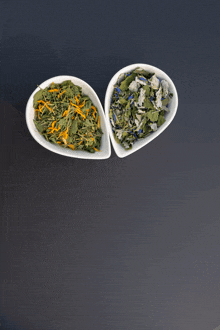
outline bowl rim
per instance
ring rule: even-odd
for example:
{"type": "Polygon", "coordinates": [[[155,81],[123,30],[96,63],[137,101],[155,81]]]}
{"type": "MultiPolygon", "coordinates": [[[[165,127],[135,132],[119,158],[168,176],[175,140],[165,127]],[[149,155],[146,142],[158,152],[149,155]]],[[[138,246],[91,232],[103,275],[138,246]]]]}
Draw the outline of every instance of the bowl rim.
{"type": "Polygon", "coordinates": [[[81,159],[85,159],[100,160],[109,158],[111,154],[111,148],[109,135],[106,123],[105,115],[104,110],[98,96],[95,91],[88,83],[81,79],[77,77],[68,75],[59,75],[48,79],[39,84],[37,88],[33,91],[28,100],[26,105],[25,114],[26,123],[29,131],[32,136],[35,140],[37,142],[46,149],[58,154],[69,157],[81,159]],[[34,111],[33,102],[33,98],[36,93],[42,88],[43,89],[50,85],[52,82],[56,82],[56,80],[71,80],[75,85],[79,84],[83,92],[83,87],[85,87],[92,92],[96,100],[98,110],[101,111],[100,115],[102,116],[103,120],[101,124],[105,129],[105,132],[103,132],[103,136],[105,133],[106,142],[103,147],[107,148],[105,157],[102,156],[101,152],[91,153],[83,151],[76,150],[76,151],[69,149],[64,149],[51,143],[47,141],[42,140],[42,136],[38,130],[34,130],[31,125],[30,112],[34,111]]]}
{"type": "Polygon", "coordinates": [[[123,158],[130,155],[143,147],[149,143],[162,133],[172,122],[176,114],[178,106],[178,94],[175,86],[172,80],[165,72],[158,68],[149,64],[141,63],[135,63],[124,67],[119,70],[113,76],[109,82],[106,91],[104,103],[104,109],[106,118],[106,122],[110,137],[113,148],[118,157],[123,158]],[[174,107],[168,121],[166,121],[163,125],[159,127],[157,131],[141,140],[137,141],[130,150],[126,150],[119,144],[116,141],[113,134],[112,129],[109,118],[110,98],[112,94],[114,87],[113,87],[116,82],[121,74],[129,72],[140,67],[147,71],[148,70],[154,72],[158,76],[162,75],[163,79],[167,80],[172,90],[173,95],[173,99],[175,102],[174,107]]]}

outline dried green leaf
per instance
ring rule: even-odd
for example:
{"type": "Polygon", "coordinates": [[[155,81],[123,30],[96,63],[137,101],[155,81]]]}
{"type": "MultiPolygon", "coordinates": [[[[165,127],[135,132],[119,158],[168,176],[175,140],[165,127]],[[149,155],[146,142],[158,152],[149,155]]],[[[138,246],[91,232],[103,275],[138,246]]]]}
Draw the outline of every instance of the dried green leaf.
{"type": "Polygon", "coordinates": [[[119,87],[121,89],[119,90],[125,91],[127,88],[128,90],[128,88],[130,84],[133,80],[135,76],[135,73],[132,73],[131,75],[125,78],[126,79],[122,81],[119,87]]]}
{"type": "Polygon", "coordinates": [[[166,98],[162,100],[162,105],[165,106],[168,104],[170,99],[168,98],[166,98]]]}
{"type": "Polygon", "coordinates": [[[34,110],[35,109],[38,107],[39,104],[40,103],[36,102],[42,100],[43,96],[43,90],[39,90],[34,96],[33,103],[34,110]]]}
{"type": "Polygon", "coordinates": [[[46,128],[39,122],[35,120],[34,121],[34,122],[36,126],[36,127],[40,133],[43,133],[44,132],[46,128]]]}
{"type": "Polygon", "coordinates": [[[119,100],[119,102],[123,105],[127,104],[127,101],[122,97],[120,97],[119,100]]]}
{"type": "Polygon", "coordinates": [[[150,121],[154,122],[158,120],[159,112],[158,111],[156,112],[155,110],[151,110],[147,112],[147,116],[150,120],[150,121]]]}
{"type": "Polygon", "coordinates": [[[74,120],[72,123],[71,128],[70,126],[69,134],[72,135],[76,134],[76,133],[78,129],[78,120],[74,120]]]}
{"type": "Polygon", "coordinates": [[[165,119],[163,115],[161,113],[158,118],[158,123],[157,121],[158,126],[161,126],[165,121],[165,119]]]}
{"type": "Polygon", "coordinates": [[[146,97],[143,104],[145,108],[150,109],[154,109],[154,106],[148,97],[146,97]]]}
{"type": "Polygon", "coordinates": [[[69,98],[73,98],[74,94],[71,88],[70,87],[69,85],[65,90],[65,96],[67,96],[69,98]]]}
{"type": "Polygon", "coordinates": [[[150,94],[150,86],[147,84],[142,87],[145,91],[145,95],[147,98],[150,94]]]}

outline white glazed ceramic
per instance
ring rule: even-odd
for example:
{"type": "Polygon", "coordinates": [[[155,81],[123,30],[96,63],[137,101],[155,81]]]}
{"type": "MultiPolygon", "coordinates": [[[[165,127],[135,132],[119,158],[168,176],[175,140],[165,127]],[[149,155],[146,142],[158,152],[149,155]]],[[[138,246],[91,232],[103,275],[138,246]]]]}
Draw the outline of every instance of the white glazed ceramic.
{"type": "MultiPolygon", "coordinates": [[[[153,140],[158,136],[169,126],[176,114],[178,105],[178,95],[175,86],[173,82],[167,74],[161,70],[153,66],[145,64],[141,64],[133,64],[125,67],[120,70],[113,76],[108,85],[105,97],[105,109],[106,123],[110,136],[113,147],[118,157],[122,158],[127,156],[135,152],[153,140]],[[128,73],[132,71],[137,68],[141,68],[151,73],[155,73],[157,77],[161,79],[165,79],[169,85],[169,92],[173,93],[173,97],[169,103],[168,107],[170,111],[164,115],[166,120],[164,124],[159,127],[157,131],[153,132],[148,136],[142,140],[136,141],[133,145],[132,149],[126,151],[121,145],[117,143],[115,139],[112,131],[112,127],[110,123],[109,117],[109,113],[111,98],[114,89],[114,85],[117,83],[118,79],[121,74],[128,73]]],[[[123,79],[123,75],[119,80],[119,82],[123,79]]]]}
{"type": "Polygon", "coordinates": [[[49,150],[58,154],[71,157],[85,159],[95,159],[100,160],[109,158],[111,154],[111,149],[108,131],[106,126],[106,122],[104,113],[103,108],[99,99],[97,95],[90,85],[84,81],[78,78],[71,76],[58,76],[51,78],[39,85],[43,89],[49,86],[52,82],[57,83],[61,83],[66,80],[70,80],[76,85],[80,86],[84,94],[89,96],[92,101],[94,105],[98,110],[100,115],[100,125],[103,132],[101,143],[100,152],[91,153],[84,151],[73,150],[68,148],[63,148],[57,145],[51,143],[46,140],[38,131],[33,121],[34,117],[35,111],[33,107],[33,97],[40,88],[36,88],[30,97],[27,103],[26,110],[26,120],[28,128],[31,134],[36,141],[44,147],[49,150]]]}

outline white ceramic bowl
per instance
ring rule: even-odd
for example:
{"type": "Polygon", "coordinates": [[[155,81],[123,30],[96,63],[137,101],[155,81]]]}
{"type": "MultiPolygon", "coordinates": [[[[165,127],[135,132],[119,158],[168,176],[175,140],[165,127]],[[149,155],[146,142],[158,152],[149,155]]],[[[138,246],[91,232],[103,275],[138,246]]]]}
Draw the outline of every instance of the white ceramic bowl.
{"type": "Polygon", "coordinates": [[[26,122],[29,130],[34,139],[40,144],[47,149],[53,152],[66,156],[84,159],[106,159],[110,157],[111,153],[111,149],[108,131],[106,126],[106,122],[104,113],[103,108],[99,99],[97,95],[90,85],[84,81],[78,78],[71,76],[56,76],[45,81],[39,86],[43,89],[49,86],[52,82],[57,83],[61,83],[66,80],[70,80],[76,85],[80,86],[84,94],[89,96],[93,103],[96,108],[98,109],[100,117],[100,125],[103,133],[101,141],[100,152],[91,153],[84,151],[76,150],[72,150],[68,148],[63,148],[57,145],[51,143],[46,140],[39,132],[35,126],[33,121],[35,113],[33,105],[33,98],[35,94],[41,88],[37,87],[31,95],[27,103],[26,110],[26,122]]]}
{"type": "MultiPolygon", "coordinates": [[[[127,156],[133,153],[143,147],[154,139],[158,136],[169,126],[176,114],[178,105],[178,95],[175,86],[173,82],[167,74],[161,70],[153,66],[146,64],[141,64],[133,64],[125,67],[120,70],[113,76],[108,85],[105,97],[105,110],[106,122],[107,126],[110,136],[113,147],[118,157],[122,158],[127,156]],[[170,111],[164,115],[166,120],[164,124],[159,127],[157,131],[151,133],[150,135],[143,139],[135,142],[130,150],[125,150],[121,145],[117,143],[114,137],[111,124],[109,118],[110,103],[115,84],[117,83],[118,79],[121,74],[128,73],[139,67],[151,73],[155,73],[158,78],[164,79],[168,82],[169,86],[169,92],[173,93],[173,97],[169,103],[168,107],[170,111]]],[[[119,80],[119,83],[123,78],[122,76],[119,80]]]]}

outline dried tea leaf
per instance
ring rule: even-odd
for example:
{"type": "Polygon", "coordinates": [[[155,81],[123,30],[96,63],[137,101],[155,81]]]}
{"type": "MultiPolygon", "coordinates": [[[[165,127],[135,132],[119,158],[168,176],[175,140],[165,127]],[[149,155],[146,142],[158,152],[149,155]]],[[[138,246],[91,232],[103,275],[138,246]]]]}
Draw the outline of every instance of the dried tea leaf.
{"type": "Polygon", "coordinates": [[[158,123],[157,121],[158,126],[161,126],[165,121],[165,119],[163,115],[161,113],[158,118],[158,123]]]}
{"type": "Polygon", "coordinates": [[[138,68],[128,74],[123,74],[123,78],[120,76],[117,81],[122,78],[121,83],[114,86],[109,113],[110,121],[115,139],[119,143],[127,150],[131,149],[133,144],[139,139],[143,139],[154,131],[165,122],[164,113],[170,110],[166,106],[172,97],[172,95],[167,89],[167,84],[165,80],[160,80],[155,74],[147,72],[142,69],[138,68]],[[165,99],[161,96],[167,95],[165,99]]]}
{"type": "Polygon", "coordinates": [[[154,107],[152,103],[149,98],[146,97],[144,101],[144,107],[148,109],[154,109],[154,107]]]}
{"type": "Polygon", "coordinates": [[[42,133],[45,131],[45,127],[42,125],[41,124],[41,123],[36,121],[35,119],[34,121],[35,125],[39,132],[42,133]]]}
{"type": "Polygon", "coordinates": [[[128,87],[135,77],[135,73],[134,73],[129,76],[125,78],[126,79],[122,81],[119,87],[121,89],[119,90],[126,91],[124,90],[128,89],[128,87]]]}
{"type": "Polygon", "coordinates": [[[120,104],[124,105],[128,103],[127,102],[123,97],[120,97],[119,100],[120,104]]]}
{"type": "Polygon", "coordinates": [[[150,120],[150,121],[154,122],[158,120],[159,112],[158,111],[156,112],[155,110],[151,110],[147,112],[147,116],[150,120]]]}
{"type": "Polygon", "coordinates": [[[78,127],[78,121],[76,120],[74,120],[70,128],[69,133],[71,135],[72,135],[76,134],[78,127]]]}
{"type": "Polygon", "coordinates": [[[167,106],[170,100],[168,99],[170,98],[164,98],[166,99],[162,99],[162,104],[163,106],[167,106]]]}
{"type": "Polygon", "coordinates": [[[150,87],[147,83],[146,85],[142,87],[145,91],[145,95],[147,98],[150,94],[150,87]]]}
{"type": "Polygon", "coordinates": [[[74,150],[81,150],[93,153],[100,150],[102,134],[103,134],[100,125],[100,118],[98,110],[93,104],[89,97],[82,93],[81,87],[74,85],[69,79],[59,84],[53,84],[49,87],[39,91],[34,96],[34,104],[36,109],[34,122],[37,129],[44,137],[49,142],[58,144],[60,147],[67,148],[74,150]]]}
{"type": "Polygon", "coordinates": [[[43,90],[40,90],[34,95],[33,106],[35,109],[38,107],[38,102],[36,102],[42,100],[43,96],[43,90]]]}

